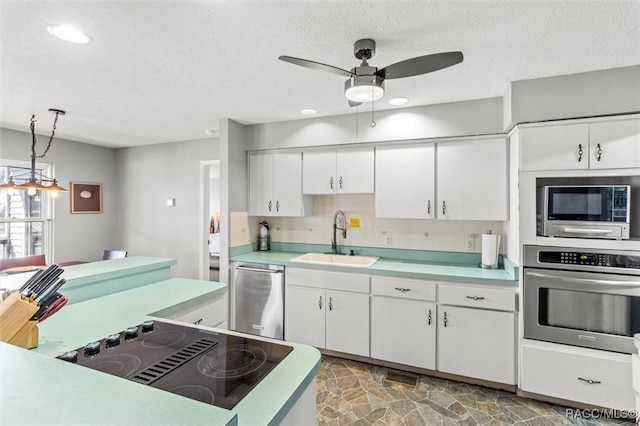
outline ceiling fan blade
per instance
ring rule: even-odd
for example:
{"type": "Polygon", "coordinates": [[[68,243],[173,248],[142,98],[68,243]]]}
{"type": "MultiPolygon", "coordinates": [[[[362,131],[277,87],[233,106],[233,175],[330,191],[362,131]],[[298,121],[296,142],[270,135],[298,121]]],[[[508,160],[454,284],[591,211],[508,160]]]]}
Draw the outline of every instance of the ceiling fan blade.
{"type": "Polygon", "coordinates": [[[463,54],[459,51],[453,52],[445,52],[436,54],[426,55],[409,59],[399,62],[390,65],[377,71],[377,75],[385,79],[394,79],[414,76],[432,72],[449,67],[459,63],[463,61],[463,54]]]}
{"type": "Polygon", "coordinates": [[[280,56],[279,59],[293,64],[321,71],[329,72],[335,74],[348,77],[350,77],[354,74],[352,72],[345,70],[329,65],[313,61],[287,56],[280,56]]]}
{"type": "Polygon", "coordinates": [[[348,99],[348,103],[350,107],[356,107],[360,105],[362,105],[362,103],[360,102],[356,102],[349,100],[348,99]]]}

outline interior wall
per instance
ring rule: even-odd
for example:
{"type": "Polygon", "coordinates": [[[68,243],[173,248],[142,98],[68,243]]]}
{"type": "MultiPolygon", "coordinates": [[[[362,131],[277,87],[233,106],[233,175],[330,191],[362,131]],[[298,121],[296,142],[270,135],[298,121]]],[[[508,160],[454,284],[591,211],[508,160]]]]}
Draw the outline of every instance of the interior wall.
{"type": "Polygon", "coordinates": [[[362,107],[359,115],[351,114],[263,124],[247,126],[247,150],[262,150],[282,148],[333,145],[416,139],[503,133],[502,121],[503,117],[502,98],[490,98],[477,100],[389,110],[375,112],[376,127],[370,127],[370,111],[368,106],[362,107]],[[356,135],[356,119],[359,124],[356,135]]]}
{"type": "Polygon", "coordinates": [[[503,234],[503,221],[459,221],[392,219],[379,219],[375,217],[375,194],[340,194],[336,195],[314,195],[314,216],[296,218],[286,217],[251,217],[251,235],[258,235],[258,223],[264,219],[269,223],[271,240],[277,242],[320,244],[331,245],[334,213],[338,210],[344,211],[348,224],[351,218],[359,218],[361,227],[355,228],[348,227],[347,238],[343,239],[338,231],[337,240],[339,246],[375,247],[460,252],[466,251],[465,247],[466,237],[474,238],[474,252],[481,253],[481,234],[489,230],[497,234],[503,234]],[[391,237],[391,247],[386,244],[387,236],[391,237]]]}
{"type": "MultiPolygon", "coordinates": [[[[103,249],[113,248],[115,242],[113,238],[117,217],[115,203],[118,196],[114,180],[115,170],[115,149],[108,148],[62,139],[55,137],[49,152],[40,162],[54,164],[54,176],[62,187],[70,189],[70,182],[89,182],[102,184],[102,214],[70,214],[70,193],[61,193],[54,201],[54,219],[53,228],[54,236],[53,259],[46,259],[48,263],[77,260],[82,261],[92,261],[99,260],[103,249]]],[[[0,128],[0,157],[29,161],[31,154],[31,133],[0,128]]],[[[40,155],[46,147],[49,135],[36,135],[38,140],[35,154],[40,155]]],[[[46,124],[48,120],[40,120],[35,130],[46,124]]],[[[64,126],[64,117],[58,122],[58,127],[64,126]]]]}
{"type": "Polygon", "coordinates": [[[640,112],[640,66],[631,66],[611,69],[512,82],[506,96],[510,99],[505,99],[505,106],[510,105],[505,111],[504,129],[507,129],[517,123],[534,122],[559,119],[574,118],[640,112]]]}
{"type": "Polygon", "coordinates": [[[220,282],[229,283],[229,249],[232,243],[231,236],[231,228],[244,229],[248,232],[246,224],[234,223],[232,212],[247,212],[247,158],[245,144],[247,127],[230,119],[221,119],[220,124],[220,157],[221,203],[221,219],[223,224],[221,228],[220,277],[220,282]]]}
{"type": "Polygon", "coordinates": [[[177,264],[172,269],[172,276],[197,279],[199,275],[199,233],[203,226],[200,222],[200,160],[219,159],[219,142],[215,137],[197,140],[117,149],[115,154],[116,162],[116,184],[118,195],[116,206],[118,214],[115,230],[117,247],[128,251],[130,255],[156,256],[177,259],[177,264]],[[175,199],[175,206],[168,206],[166,201],[175,199]]]}

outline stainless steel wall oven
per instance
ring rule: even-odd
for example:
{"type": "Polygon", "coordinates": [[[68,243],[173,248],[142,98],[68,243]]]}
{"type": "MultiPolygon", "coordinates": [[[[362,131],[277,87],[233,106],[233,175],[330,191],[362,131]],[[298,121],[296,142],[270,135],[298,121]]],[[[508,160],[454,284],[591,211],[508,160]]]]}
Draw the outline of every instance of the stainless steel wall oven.
{"type": "Polygon", "coordinates": [[[579,249],[562,247],[530,246],[524,245],[524,309],[524,338],[632,354],[634,350],[633,334],[640,333],[640,252],[632,251],[579,249]]]}

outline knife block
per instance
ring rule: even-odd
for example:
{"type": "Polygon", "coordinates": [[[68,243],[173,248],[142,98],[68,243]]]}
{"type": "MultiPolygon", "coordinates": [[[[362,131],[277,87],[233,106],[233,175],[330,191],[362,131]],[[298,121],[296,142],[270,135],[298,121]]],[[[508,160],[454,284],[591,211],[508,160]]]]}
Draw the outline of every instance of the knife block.
{"type": "Polygon", "coordinates": [[[37,321],[30,321],[30,319],[38,310],[38,306],[35,301],[24,297],[18,292],[11,294],[7,299],[0,303],[0,341],[22,347],[26,349],[37,347],[39,335],[37,325],[37,321]]]}

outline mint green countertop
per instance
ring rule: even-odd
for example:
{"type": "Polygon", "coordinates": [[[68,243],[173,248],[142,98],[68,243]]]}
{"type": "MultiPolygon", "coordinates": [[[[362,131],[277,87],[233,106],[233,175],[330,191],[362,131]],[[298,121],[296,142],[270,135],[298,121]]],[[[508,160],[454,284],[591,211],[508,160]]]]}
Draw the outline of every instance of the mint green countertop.
{"type": "MultiPolygon", "coordinates": [[[[68,297],[70,304],[96,297],[125,290],[170,278],[170,267],[176,264],[176,259],[138,256],[79,264],[65,267],[61,277],[67,280],[60,292],[68,297]]],[[[0,276],[0,288],[6,288],[10,290],[17,290],[36,272],[27,272],[18,274],[4,275],[0,276]]]]}
{"type": "MultiPolygon", "coordinates": [[[[219,425],[256,425],[278,423],[316,375],[320,364],[319,350],[308,346],[277,341],[295,349],[231,411],[190,400],[186,398],[99,372],[63,362],[54,358],[67,350],[71,350],[152,318],[150,314],[178,304],[186,304],[207,295],[215,296],[227,290],[226,284],[188,279],[174,278],[65,306],[62,310],[39,325],[40,333],[39,346],[31,351],[0,343],[0,423],[9,425],[71,425],[80,424],[157,425],[198,424],[219,425]]],[[[231,331],[217,330],[222,333],[240,335],[231,331]]],[[[258,340],[269,340],[255,336],[251,336],[258,340]]]]}
{"type": "MultiPolygon", "coordinates": [[[[475,262],[475,256],[464,254],[458,256],[454,253],[441,254],[437,252],[430,260],[426,254],[424,259],[420,259],[408,250],[398,250],[393,252],[401,255],[405,255],[405,259],[397,257],[381,257],[392,250],[356,250],[356,254],[380,256],[380,258],[375,264],[368,268],[294,262],[290,260],[306,252],[280,251],[273,250],[271,251],[253,251],[232,256],[230,261],[240,261],[282,265],[290,267],[349,272],[376,275],[391,275],[400,277],[465,282],[511,286],[517,286],[517,271],[508,259],[504,259],[505,269],[483,269],[478,266],[479,261],[475,262]]],[[[318,247],[304,247],[311,250],[318,247]]],[[[283,245],[285,249],[292,245],[283,245]]],[[[314,252],[322,252],[321,249],[314,252]]]]}

